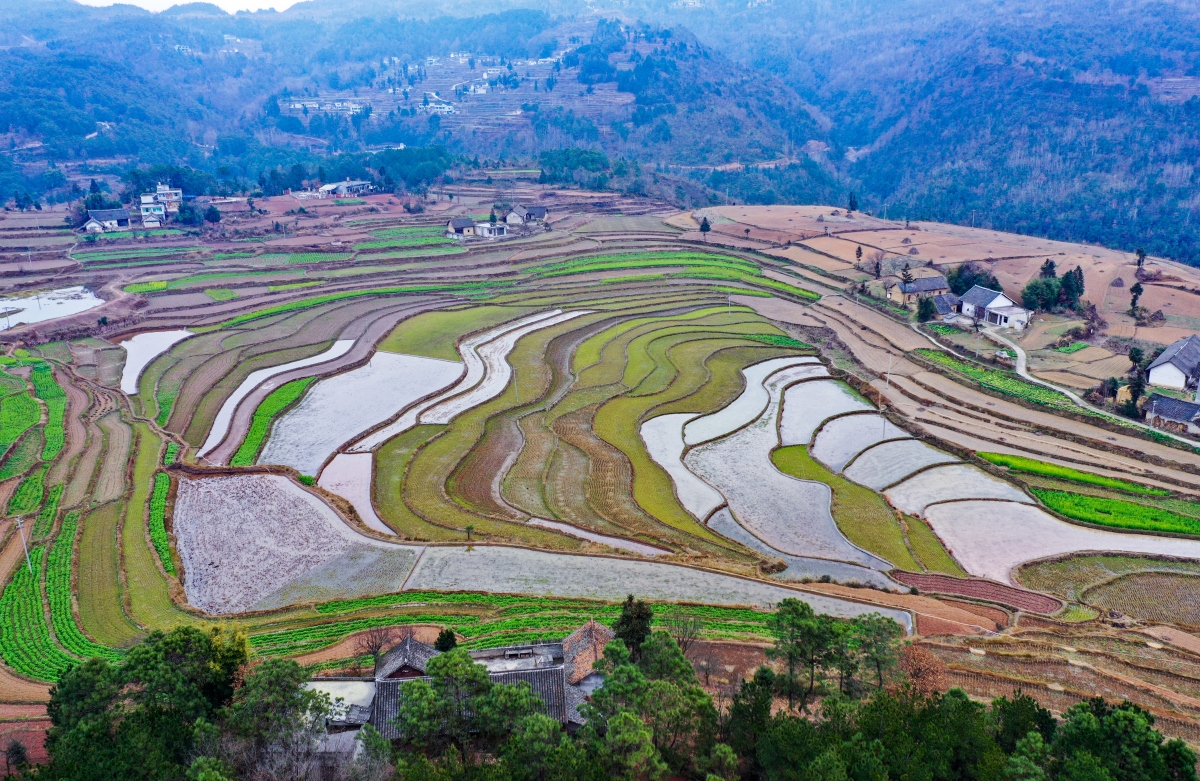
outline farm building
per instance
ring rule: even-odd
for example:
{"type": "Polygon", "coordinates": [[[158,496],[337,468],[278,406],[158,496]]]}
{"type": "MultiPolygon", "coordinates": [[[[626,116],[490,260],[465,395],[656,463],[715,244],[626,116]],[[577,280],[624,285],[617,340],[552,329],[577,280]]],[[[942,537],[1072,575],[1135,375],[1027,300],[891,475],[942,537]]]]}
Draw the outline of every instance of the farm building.
{"type": "Polygon", "coordinates": [[[531,222],[545,222],[547,219],[547,209],[543,206],[534,206],[526,207],[518,205],[506,216],[506,222],[511,225],[522,225],[531,222]]]}
{"type": "Polygon", "coordinates": [[[165,219],[166,215],[166,207],[165,203],[161,202],[152,194],[147,193],[140,196],[140,210],[142,223],[143,227],[159,227],[165,219]]]}
{"type": "Polygon", "coordinates": [[[952,293],[948,292],[939,294],[933,296],[933,302],[938,315],[943,321],[951,321],[956,318],[959,301],[958,297],[952,293]]]}
{"type": "MultiPolygon", "coordinates": [[[[491,648],[471,652],[472,659],[486,668],[493,683],[509,684],[525,681],[546,704],[547,714],[568,726],[584,724],[578,708],[604,679],[593,669],[608,642],[615,636],[612,630],[594,621],[589,621],[560,642],[491,648]]],[[[327,723],[331,732],[358,728],[369,722],[386,737],[393,739],[400,736],[393,722],[398,714],[402,683],[425,677],[428,663],[441,653],[409,636],[381,658],[373,681],[313,681],[309,686],[343,698],[345,706],[327,723]]]]}
{"type": "MultiPolygon", "coordinates": [[[[167,213],[173,213],[178,212],[183,200],[183,191],[179,188],[172,188],[169,184],[157,183],[155,192],[150,194],[155,202],[163,205],[167,213]]],[[[145,203],[144,195],[142,202],[145,203]]]]}
{"type": "Polygon", "coordinates": [[[993,325],[1022,329],[1028,324],[1029,312],[1016,304],[1002,292],[975,285],[962,296],[959,302],[959,311],[969,318],[981,320],[993,325]]]}
{"type": "Polygon", "coordinates": [[[130,215],[126,209],[88,210],[88,219],[82,228],[89,233],[101,233],[129,227],[130,215]]]}
{"type": "Polygon", "coordinates": [[[1200,436],[1200,404],[1170,398],[1157,393],[1152,395],[1145,407],[1146,421],[1156,428],[1187,435],[1200,436]]]}
{"type": "Polygon", "coordinates": [[[896,287],[888,289],[888,298],[902,304],[915,304],[922,297],[929,295],[941,295],[949,293],[949,286],[945,276],[940,275],[918,278],[908,283],[902,281],[896,287]]]}
{"type": "Polygon", "coordinates": [[[371,190],[372,184],[369,182],[361,180],[351,180],[347,179],[346,181],[326,184],[321,187],[318,191],[324,196],[339,196],[365,194],[371,190]]]}
{"type": "Polygon", "coordinates": [[[466,236],[475,234],[475,221],[468,217],[453,217],[448,221],[446,231],[447,235],[452,236],[466,236]]]}
{"type": "Polygon", "coordinates": [[[475,235],[490,238],[502,237],[507,235],[507,225],[502,222],[490,223],[492,222],[480,222],[475,224],[475,235]]]}
{"type": "Polygon", "coordinates": [[[1170,344],[1151,364],[1148,371],[1148,381],[1152,385],[1182,390],[1186,388],[1195,387],[1200,376],[1200,338],[1194,334],[1170,344]]]}

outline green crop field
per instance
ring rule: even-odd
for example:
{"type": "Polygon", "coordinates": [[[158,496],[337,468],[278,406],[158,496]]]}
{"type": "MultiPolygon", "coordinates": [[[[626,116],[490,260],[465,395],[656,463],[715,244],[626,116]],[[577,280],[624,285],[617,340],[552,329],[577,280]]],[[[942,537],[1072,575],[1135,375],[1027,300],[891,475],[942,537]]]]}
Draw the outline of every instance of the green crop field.
{"type": "Polygon", "coordinates": [[[1031,491],[1049,508],[1066,517],[1086,522],[1110,527],[1193,535],[1200,535],[1200,518],[1183,515],[1160,508],[1139,504],[1133,502],[1036,488],[1031,491]]]}
{"type": "Polygon", "coordinates": [[[299,400],[316,378],[309,377],[294,380],[283,385],[271,392],[256,409],[247,435],[230,461],[232,466],[246,466],[254,463],[264,444],[275,418],[299,400]]]}
{"type": "Polygon", "coordinates": [[[1056,348],[1059,353],[1072,354],[1080,351],[1090,346],[1087,342],[1074,342],[1072,344],[1056,348]]]}
{"type": "Polygon", "coordinates": [[[1124,480],[1094,474],[1059,465],[1024,457],[998,453],[978,452],[978,456],[997,465],[1008,467],[1011,471],[1038,475],[1119,490],[1124,492],[1152,496],[1167,496],[1170,492],[1162,489],[1141,485],[1124,480]]]}
{"type": "Polygon", "coordinates": [[[1008,396],[1042,406],[1083,411],[1066,396],[1059,392],[1024,380],[1009,372],[985,367],[978,364],[961,361],[941,351],[923,348],[915,351],[919,355],[932,362],[971,379],[984,387],[1008,396]]]}

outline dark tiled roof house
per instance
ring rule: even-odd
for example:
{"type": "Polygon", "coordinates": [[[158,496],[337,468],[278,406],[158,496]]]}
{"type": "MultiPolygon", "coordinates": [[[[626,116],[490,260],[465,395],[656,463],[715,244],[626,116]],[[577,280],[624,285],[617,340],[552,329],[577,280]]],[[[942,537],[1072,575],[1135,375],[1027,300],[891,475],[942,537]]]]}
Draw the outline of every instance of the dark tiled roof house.
{"type": "Polygon", "coordinates": [[[1200,337],[1194,334],[1170,344],[1152,363],[1148,370],[1148,379],[1151,385],[1181,389],[1196,386],[1200,373],[1200,337]]]}
{"type": "Polygon", "coordinates": [[[1144,409],[1147,422],[1157,428],[1181,434],[1200,435],[1200,404],[1180,400],[1164,396],[1156,393],[1151,395],[1144,409]]]}

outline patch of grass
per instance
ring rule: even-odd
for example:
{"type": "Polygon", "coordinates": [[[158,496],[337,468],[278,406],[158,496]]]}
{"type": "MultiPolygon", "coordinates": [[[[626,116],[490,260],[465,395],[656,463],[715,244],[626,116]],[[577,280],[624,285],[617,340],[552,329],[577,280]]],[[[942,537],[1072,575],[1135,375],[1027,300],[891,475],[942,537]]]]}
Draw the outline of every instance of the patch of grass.
{"type": "Polygon", "coordinates": [[[879,494],[830,471],[810,457],[805,445],[779,447],[771,453],[772,462],[784,473],[800,479],[811,480],[829,485],[833,494],[832,515],[839,529],[853,544],[887,560],[901,569],[916,571],[923,570],[905,544],[903,531],[895,514],[879,494]]]}
{"type": "Polygon", "coordinates": [[[461,361],[457,348],[458,341],[467,334],[483,331],[534,312],[534,308],[490,306],[479,306],[467,308],[426,312],[407,319],[398,324],[379,346],[380,351],[422,356],[452,361],[461,361]]]}
{"type": "Polygon", "coordinates": [[[1032,492],[1049,508],[1067,517],[1086,522],[1110,527],[1194,535],[1200,535],[1200,518],[1186,516],[1163,509],[1127,501],[1035,488],[1030,488],[1032,492]]]}
{"type": "Polygon", "coordinates": [[[969,576],[955,561],[945,548],[932,530],[922,519],[908,515],[904,517],[909,543],[915,555],[927,570],[959,577],[969,576]]]}
{"type": "Polygon", "coordinates": [[[986,452],[977,452],[978,456],[994,464],[1008,467],[1011,471],[1038,475],[1113,489],[1130,493],[1152,496],[1168,496],[1170,492],[1162,489],[1141,485],[1127,481],[1094,474],[1055,464],[1019,456],[986,452]]]}
{"type": "Polygon", "coordinates": [[[202,291],[211,299],[218,302],[231,300],[238,297],[238,293],[234,290],[226,288],[209,288],[202,291]]]}
{"type": "Polygon", "coordinates": [[[120,564],[117,532],[121,515],[121,503],[113,502],[89,512],[84,520],[78,548],[77,595],[80,620],[87,634],[106,645],[118,647],[127,645],[140,637],[141,633],[125,614],[122,608],[120,564]]]}
{"type": "Polygon", "coordinates": [[[24,474],[39,462],[41,452],[44,448],[44,441],[41,428],[35,427],[26,433],[9,452],[0,469],[0,480],[4,480],[24,474]]]}
{"type": "Polygon", "coordinates": [[[1087,342],[1074,342],[1072,344],[1056,348],[1057,351],[1061,353],[1070,354],[1083,350],[1090,346],[1087,342]]]}
{"type": "Polygon", "coordinates": [[[95,657],[116,661],[121,658],[121,654],[106,646],[96,643],[82,633],[73,615],[71,588],[71,572],[74,544],[78,527],[79,513],[73,510],[64,517],[61,529],[50,550],[46,572],[46,590],[54,633],[62,647],[71,653],[83,659],[95,657]]]}
{"type": "Polygon", "coordinates": [[[230,461],[230,466],[248,466],[253,464],[263,446],[275,418],[298,401],[311,384],[316,381],[316,377],[307,377],[288,382],[271,392],[256,409],[247,435],[230,461]]]}
{"type": "Polygon", "coordinates": [[[1077,406],[1064,394],[1024,380],[1009,372],[985,367],[981,365],[962,361],[938,350],[922,348],[914,351],[925,359],[971,379],[982,386],[1008,396],[1042,406],[1076,411],[1087,415],[1086,410],[1077,406]]]}

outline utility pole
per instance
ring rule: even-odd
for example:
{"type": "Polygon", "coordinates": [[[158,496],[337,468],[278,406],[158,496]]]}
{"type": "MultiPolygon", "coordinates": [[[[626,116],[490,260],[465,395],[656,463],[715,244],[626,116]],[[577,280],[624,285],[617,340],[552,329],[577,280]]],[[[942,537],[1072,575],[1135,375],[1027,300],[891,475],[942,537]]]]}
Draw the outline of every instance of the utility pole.
{"type": "Polygon", "coordinates": [[[23,519],[19,517],[16,520],[16,524],[18,533],[22,539],[28,570],[32,576],[33,573],[32,566],[28,546],[23,533],[23,519]]]}

